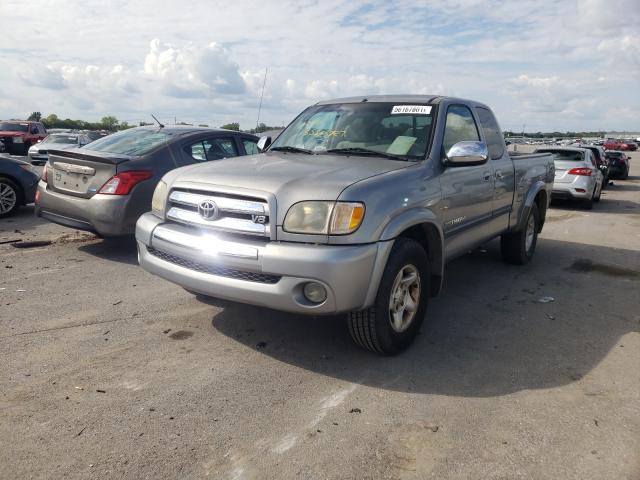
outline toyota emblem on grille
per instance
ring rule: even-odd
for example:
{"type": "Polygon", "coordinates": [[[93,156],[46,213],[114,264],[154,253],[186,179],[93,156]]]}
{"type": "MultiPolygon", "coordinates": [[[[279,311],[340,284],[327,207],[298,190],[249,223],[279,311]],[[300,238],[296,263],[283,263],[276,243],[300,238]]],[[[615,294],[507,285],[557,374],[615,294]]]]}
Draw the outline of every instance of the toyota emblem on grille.
{"type": "Polygon", "coordinates": [[[198,209],[199,214],[205,219],[210,220],[215,220],[218,215],[218,207],[214,201],[210,200],[204,200],[199,204],[198,209]]]}

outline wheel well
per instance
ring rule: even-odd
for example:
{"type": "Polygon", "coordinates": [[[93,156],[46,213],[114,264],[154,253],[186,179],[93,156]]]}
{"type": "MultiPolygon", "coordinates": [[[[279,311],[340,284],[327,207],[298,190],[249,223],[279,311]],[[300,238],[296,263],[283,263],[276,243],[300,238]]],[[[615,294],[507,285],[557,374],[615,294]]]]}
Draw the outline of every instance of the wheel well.
{"type": "Polygon", "coordinates": [[[19,206],[20,205],[24,204],[24,191],[22,186],[20,182],[15,178],[8,174],[4,174],[0,175],[0,179],[4,178],[9,180],[16,185],[17,189],[18,199],[17,198],[19,206]]]}
{"type": "Polygon", "coordinates": [[[415,225],[403,231],[398,237],[410,238],[422,245],[427,254],[429,260],[430,276],[430,296],[434,297],[438,295],[442,287],[443,271],[443,247],[441,237],[439,231],[433,224],[425,223],[415,225]]]}
{"type": "Polygon", "coordinates": [[[547,194],[545,190],[541,190],[536,196],[535,200],[534,200],[538,208],[540,222],[539,223],[539,227],[538,232],[539,234],[542,230],[545,221],[548,204],[547,198],[547,194]]]}

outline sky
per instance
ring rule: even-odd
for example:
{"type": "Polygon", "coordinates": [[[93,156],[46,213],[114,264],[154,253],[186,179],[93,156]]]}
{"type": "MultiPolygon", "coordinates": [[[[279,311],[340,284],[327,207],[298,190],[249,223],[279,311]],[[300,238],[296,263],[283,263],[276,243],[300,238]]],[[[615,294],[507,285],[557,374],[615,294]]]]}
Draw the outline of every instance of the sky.
{"type": "Polygon", "coordinates": [[[185,122],[215,126],[238,121],[243,129],[255,127],[264,76],[268,68],[260,121],[272,125],[287,125],[303,108],[325,99],[345,96],[401,93],[450,95],[482,101],[492,107],[504,130],[527,131],[640,130],[640,0],[418,0],[404,1],[310,0],[246,1],[182,0],[0,0],[0,118],[24,118],[34,111],[93,122],[109,114],[131,123],[151,120],[151,112],[166,123],[185,122]]]}

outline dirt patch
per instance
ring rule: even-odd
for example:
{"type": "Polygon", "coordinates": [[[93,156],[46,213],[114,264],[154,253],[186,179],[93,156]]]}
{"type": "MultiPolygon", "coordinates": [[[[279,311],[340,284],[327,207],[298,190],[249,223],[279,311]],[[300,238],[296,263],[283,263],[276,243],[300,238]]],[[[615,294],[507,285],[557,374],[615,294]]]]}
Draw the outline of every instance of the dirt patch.
{"type": "Polygon", "coordinates": [[[550,216],[548,215],[545,220],[547,222],[554,222],[567,220],[575,217],[579,215],[575,213],[565,213],[567,214],[556,215],[550,216]]]}
{"type": "Polygon", "coordinates": [[[635,270],[625,268],[611,265],[596,263],[588,259],[578,259],[570,266],[564,270],[574,273],[596,273],[609,276],[627,278],[635,280],[640,279],[640,272],[635,270]]]}
{"type": "Polygon", "coordinates": [[[174,340],[183,340],[189,338],[193,336],[193,332],[184,330],[174,332],[168,337],[174,340]]]}
{"type": "Polygon", "coordinates": [[[92,233],[82,232],[74,232],[72,233],[63,234],[58,236],[53,239],[53,243],[58,244],[80,243],[85,242],[92,241],[98,239],[98,237],[92,233]]]}

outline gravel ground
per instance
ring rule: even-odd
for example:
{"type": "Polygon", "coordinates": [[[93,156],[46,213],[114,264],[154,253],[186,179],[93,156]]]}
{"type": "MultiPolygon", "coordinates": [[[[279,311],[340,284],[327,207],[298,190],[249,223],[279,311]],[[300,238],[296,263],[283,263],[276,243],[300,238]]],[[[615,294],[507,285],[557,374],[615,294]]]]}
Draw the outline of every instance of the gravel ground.
{"type": "Polygon", "coordinates": [[[177,287],[139,269],[132,240],[105,241],[35,219],[32,207],[24,207],[18,216],[0,222],[0,282],[0,478],[61,478],[370,479],[639,479],[640,472],[640,176],[615,182],[590,212],[571,204],[554,205],[539,241],[535,261],[522,268],[500,262],[498,241],[448,264],[443,295],[431,301],[422,334],[408,352],[384,359],[354,347],[342,318],[307,318],[263,309],[199,299],[177,287]],[[16,249],[8,240],[52,242],[38,247],[16,249]],[[542,297],[554,297],[554,302],[540,303],[542,297]]]}

